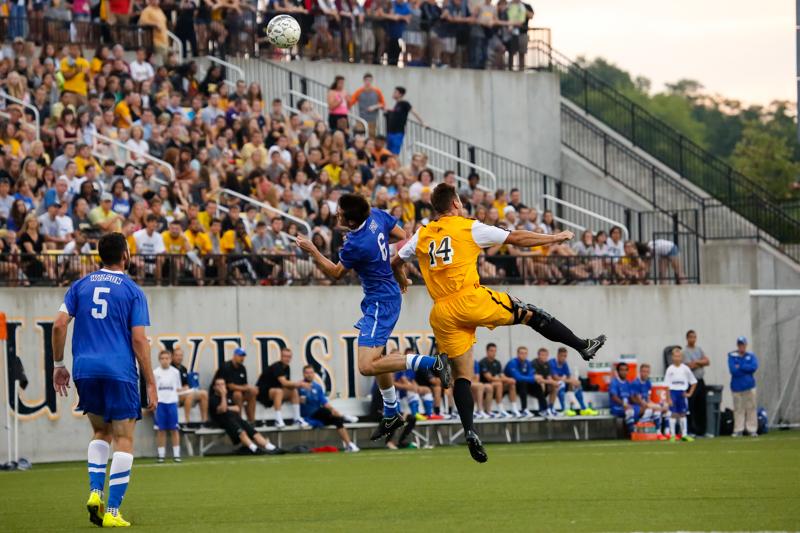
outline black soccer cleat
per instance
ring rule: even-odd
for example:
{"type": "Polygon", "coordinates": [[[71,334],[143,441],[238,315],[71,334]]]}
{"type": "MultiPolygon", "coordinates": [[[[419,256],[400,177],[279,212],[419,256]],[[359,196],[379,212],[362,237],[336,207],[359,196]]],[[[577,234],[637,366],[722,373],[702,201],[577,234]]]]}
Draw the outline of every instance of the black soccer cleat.
{"type": "Polygon", "coordinates": [[[406,424],[405,419],[399,412],[391,417],[385,417],[381,419],[378,426],[372,434],[370,438],[373,441],[377,441],[392,434],[396,430],[403,427],[406,424]]]}
{"type": "Polygon", "coordinates": [[[470,430],[466,434],[465,438],[471,455],[474,460],[479,463],[484,463],[488,461],[488,456],[479,437],[474,431],[470,430]]]}
{"type": "Polygon", "coordinates": [[[432,374],[441,380],[441,386],[445,389],[449,389],[451,384],[451,371],[447,354],[439,354],[435,356],[436,361],[431,368],[432,374]]]}
{"type": "Polygon", "coordinates": [[[596,354],[599,349],[603,346],[607,339],[605,335],[603,334],[594,339],[587,339],[587,347],[579,352],[582,357],[585,361],[590,361],[596,354]]]}

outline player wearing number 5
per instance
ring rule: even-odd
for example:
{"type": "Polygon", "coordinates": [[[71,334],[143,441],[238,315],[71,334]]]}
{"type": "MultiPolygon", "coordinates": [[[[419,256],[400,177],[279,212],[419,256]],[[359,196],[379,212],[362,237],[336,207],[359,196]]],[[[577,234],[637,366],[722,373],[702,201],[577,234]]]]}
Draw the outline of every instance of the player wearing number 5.
{"type": "Polygon", "coordinates": [[[125,273],[130,257],[126,239],[121,233],[110,233],[99,239],[98,250],[104,268],[75,282],[67,292],[54,324],[52,336],[55,390],[66,397],[70,376],[63,360],[69,321],[75,320],[72,339],[73,375],[79,398],[78,408],[88,415],[94,435],[88,447],[88,468],[90,492],[87,507],[91,523],[104,527],[125,527],[130,525],[118,512],[130,479],[133,460],[133,441],[135,422],[141,418],[141,402],[139,394],[137,365],[147,385],[147,406],[152,412],[158,397],[150,359],[150,347],[144,328],[149,325],[149,314],[145,294],[125,273]],[[103,491],[112,440],[114,449],[109,475],[108,509],[103,502],[103,491]]]}
{"type": "Polygon", "coordinates": [[[388,339],[398,320],[401,308],[401,291],[390,265],[388,244],[407,238],[406,234],[395,218],[378,209],[372,209],[364,197],[354,194],[345,194],[339,199],[337,214],[338,223],[349,230],[339,255],[340,262],[335,264],[323,255],[308,239],[301,236],[297,238],[297,244],[310,255],[321,270],[334,279],[339,279],[352,269],[357,273],[361,281],[364,295],[361,305],[362,316],[355,326],[359,330],[358,345],[358,363],[360,374],[367,376],[375,376],[383,398],[384,416],[371,438],[377,440],[388,435],[405,424],[405,420],[399,411],[396,392],[392,378],[394,372],[410,369],[417,370],[428,370],[441,379],[444,388],[448,388],[450,383],[450,369],[445,356],[425,356],[417,354],[383,356],[388,339]]]}
{"type": "Polygon", "coordinates": [[[473,427],[473,400],[471,392],[471,381],[474,371],[472,347],[476,340],[475,333],[477,326],[492,329],[498,326],[525,324],[552,341],[568,345],[580,353],[585,360],[590,360],[607,339],[603,334],[593,340],[577,338],[570,329],[544,310],[503,293],[481,286],[476,263],[482,249],[501,244],[531,247],[566,241],[573,238],[572,232],[566,231],[553,235],[544,235],[518,229],[511,232],[462,217],[463,207],[454,187],[443,183],[435,188],[431,200],[437,219],[418,230],[392,261],[392,265],[402,290],[407,283],[402,262],[417,258],[427,288],[435,303],[430,314],[430,323],[440,350],[447,353],[453,366],[454,398],[472,457],[479,462],[485,462],[488,457],[473,427]]]}

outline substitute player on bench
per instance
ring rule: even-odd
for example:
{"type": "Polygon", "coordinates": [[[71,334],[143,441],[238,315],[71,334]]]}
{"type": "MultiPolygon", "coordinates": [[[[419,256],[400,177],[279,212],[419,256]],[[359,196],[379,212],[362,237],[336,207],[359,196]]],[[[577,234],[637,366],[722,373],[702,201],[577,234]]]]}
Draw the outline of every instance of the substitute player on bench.
{"type": "Polygon", "coordinates": [[[481,285],[477,269],[477,261],[482,249],[504,243],[522,247],[532,247],[567,241],[573,238],[572,232],[566,231],[553,235],[545,235],[523,230],[508,231],[463,217],[463,207],[455,188],[442,182],[435,189],[431,199],[437,219],[425,226],[421,227],[392,261],[392,267],[403,291],[408,283],[404,271],[404,262],[417,258],[427,288],[435,303],[430,314],[430,322],[439,349],[448,354],[453,365],[454,397],[471,455],[478,462],[485,462],[488,457],[473,425],[473,399],[471,393],[471,378],[473,374],[473,345],[476,341],[475,332],[477,327],[492,328],[520,324],[527,325],[551,341],[564,344],[578,351],[585,360],[590,360],[607,339],[603,334],[593,339],[582,339],[549,313],[531,304],[526,304],[507,294],[494,291],[481,285]]]}
{"type": "Polygon", "coordinates": [[[90,493],[87,506],[91,523],[103,527],[126,527],[131,525],[121,517],[119,509],[129,483],[133,458],[133,441],[135,424],[141,417],[138,367],[146,383],[148,411],[155,410],[157,396],[156,383],[150,360],[150,345],[144,329],[150,325],[147,301],[143,292],[125,273],[130,257],[126,239],[120,232],[102,236],[97,247],[104,268],[74,283],[67,292],[53,327],[52,339],[54,364],[54,387],[60,395],[66,396],[71,375],[62,362],[69,321],[75,319],[72,342],[74,380],[79,396],[79,407],[88,417],[95,435],[88,447],[88,466],[90,493]],[[104,510],[103,493],[111,441],[114,449],[109,476],[108,508],[104,510]]]}

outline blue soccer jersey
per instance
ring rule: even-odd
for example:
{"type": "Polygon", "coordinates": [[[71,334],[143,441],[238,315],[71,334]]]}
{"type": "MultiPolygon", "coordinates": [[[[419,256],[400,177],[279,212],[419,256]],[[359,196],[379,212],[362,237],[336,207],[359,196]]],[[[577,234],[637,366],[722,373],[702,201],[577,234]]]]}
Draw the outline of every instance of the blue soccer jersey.
{"type": "Polygon", "coordinates": [[[556,358],[551,358],[549,361],[550,370],[551,375],[555,377],[567,377],[571,376],[571,372],[567,362],[566,361],[560,366],[556,358]]]}
{"type": "Polygon", "coordinates": [[[138,384],[138,375],[132,343],[132,328],[138,326],[149,326],[149,314],[146,297],[136,283],[123,273],[102,269],[75,282],[66,293],[63,310],[75,319],[72,338],[73,378],[77,381],[82,379],[99,378],[138,384]]]}
{"type": "Polygon", "coordinates": [[[613,401],[611,397],[616,396],[624,402],[630,403],[631,395],[632,397],[631,383],[626,380],[621,380],[615,377],[611,381],[609,385],[609,391],[610,410],[613,415],[618,416],[622,416],[624,413],[624,407],[621,405],[613,401]]]}
{"type": "Polygon", "coordinates": [[[346,268],[355,270],[360,279],[366,300],[394,299],[400,295],[399,287],[395,279],[390,265],[389,248],[389,241],[392,229],[397,225],[397,219],[378,209],[373,208],[370,215],[360,227],[348,234],[346,240],[339,253],[341,264],[346,268]]]}
{"type": "Polygon", "coordinates": [[[637,395],[646,402],[649,402],[650,394],[652,388],[652,384],[650,380],[643,381],[638,376],[631,384],[631,391],[632,395],[637,395]]]}
{"type": "Polygon", "coordinates": [[[311,383],[311,389],[309,390],[301,387],[298,392],[301,397],[305,399],[301,404],[301,416],[305,418],[310,418],[317,410],[326,405],[329,401],[321,385],[316,381],[311,383]]]}

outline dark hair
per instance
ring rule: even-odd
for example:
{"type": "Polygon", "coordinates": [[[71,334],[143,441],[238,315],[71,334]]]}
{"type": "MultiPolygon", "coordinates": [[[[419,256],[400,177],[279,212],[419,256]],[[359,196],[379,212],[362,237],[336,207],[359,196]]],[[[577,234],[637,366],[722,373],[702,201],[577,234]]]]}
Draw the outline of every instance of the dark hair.
{"type": "Polygon", "coordinates": [[[487,351],[491,348],[495,348],[498,346],[495,343],[491,342],[486,345],[486,349],[487,351]]]}
{"type": "Polygon", "coordinates": [[[696,334],[695,330],[691,329],[686,332],[686,335],[687,339],[689,335],[693,334],[697,335],[696,334]]]}
{"type": "Polygon", "coordinates": [[[127,241],[124,235],[118,232],[103,235],[99,240],[98,245],[98,251],[102,262],[104,266],[118,265],[122,260],[124,253],[127,249],[127,241]]]}
{"type": "Polygon", "coordinates": [[[456,189],[451,185],[444,183],[440,183],[434,188],[431,199],[431,203],[433,206],[435,212],[440,215],[449,211],[452,204],[457,195],[456,189]]]}
{"type": "Polygon", "coordinates": [[[510,190],[510,194],[513,194],[515,192],[519,192],[519,189],[515,187],[510,190]]]}
{"type": "Polygon", "coordinates": [[[397,91],[403,96],[406,94],[406,90],[404,87],[400,86],[396,86],[395,89],[397,91]]]}
{"type": "Polygon", "coordinates": [[[562,353],[567,352],[567,348],[562,346],[558,348],[557,353],[562,353]]]}
{"type": "Polygon", "coordinates": [[[341,210],[343,217],[347,224],[352,228],[356,228],[364,222],[369,217],[370,211],[370,204],[363,196],[351,193],[341,195],[338,204],[341,210]]]}
{"type": "Polygon", "coordinates": [[[146,216],[145,221],[146,223],[153,222],[158,222],[158,218],[155,214],[151,213],[146,216]]]}
{"type": "Polygon", "coordinates": [[[364,74],[362,79],[371,78],[373,78],[373,75],[369,72],[368,72],[364,74]]]}
{"type": "Polygon", "coordinates": [[[334,80],[328,89],[335,90],[337,85],[338,81],[344,81],[344,76],[338,75],[336,76],[335,76],[334,80]]]}
{"type": "Polygon", "coordinates": [[[256,227],[256,228],[267,227],[267,223],[262,220],[261,220],[257,222],[256,227]]]}
{"type": "Polygon", "coordinates": [[[302,370],[303,370],[303,373],[306,369],[310,369],[309,368],[313,370],[314,370],[313,366],[309,364],[310,365],[305,365],[302,370]]]}
{"type": "Polygon", "coordinates": [[[480,177],[478,173],[474,171],[471,171],[466,179],[471,180],[474,178],[478,180],[480,180],[480,177]]]}
{"type": "Polygon", "coordinates": [[[628,369],[628,364],[624,362],[621,362],[617,364],[616,369],[618,370],[624,367],[626,369],[628,369]]]}

